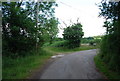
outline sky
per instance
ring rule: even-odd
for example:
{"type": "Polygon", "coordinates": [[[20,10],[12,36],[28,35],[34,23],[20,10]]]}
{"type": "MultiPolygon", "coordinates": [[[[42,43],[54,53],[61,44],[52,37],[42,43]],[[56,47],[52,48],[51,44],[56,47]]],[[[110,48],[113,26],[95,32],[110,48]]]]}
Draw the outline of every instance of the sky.
{"type": "Polygon", "coordinates": [[[59,25],[59,32],[58,37],[62,37],[63,32],[63,28],[65,28],[67,24],[67,26],[68,26],[72,24],[73,23],[77,23],[77,19],[79,18],[79,21],[83,26],[84,37],[94,36],[101,35],[105,34],[105,27],[104,29],[103,24],[105,20],[102,18],[98,17],[100,11],[97,5],[94,4],[101,2],[101,0],[57,0],[56,2],[58,3],[58,7],[56,7],[55,11],[55,15],[59,20],[60,24],[59,25]],[[66,25],[64,24],[65,22],[66,24],[66,25]]]}

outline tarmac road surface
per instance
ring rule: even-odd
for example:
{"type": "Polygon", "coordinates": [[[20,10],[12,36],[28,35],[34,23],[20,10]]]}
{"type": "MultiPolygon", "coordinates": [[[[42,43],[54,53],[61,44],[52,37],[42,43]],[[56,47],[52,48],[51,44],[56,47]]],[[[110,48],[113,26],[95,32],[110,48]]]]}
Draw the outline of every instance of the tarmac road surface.
{"type": "Polygon", "coordinates": [[[94,63],[94,56],[98,53],[95,53],[99,50],[96,49],[92,49],[94,50],[89,50],[76,52],[74,53],[68,54],[58,59],[51,64],[50,64],[48,68],[46,69],[45,70],[40,77],[40,79],[104,79],[103,75],[97,71],[94,63]]]}

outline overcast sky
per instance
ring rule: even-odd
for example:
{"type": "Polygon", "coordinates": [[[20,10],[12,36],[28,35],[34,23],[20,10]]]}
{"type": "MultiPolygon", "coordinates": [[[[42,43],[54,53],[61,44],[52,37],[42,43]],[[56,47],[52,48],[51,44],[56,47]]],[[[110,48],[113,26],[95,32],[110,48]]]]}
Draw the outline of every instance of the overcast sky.
{"type": "MultiPolygon", "coordinates": [[[[70,24],[70,20],[74,23],[78,22],[77,21],[77,18],[79,18],[79,23],[80,21],[83,26],[84,36],[84,37],[95,36],[99,35],[103,35],[105,32],[105,28],[101,27],[103,26],[104,19],[103,18],[99,18],[98,16],[100,11],[97,5],[94,4],[97,3],[101,2],[101,0],[57,0],[58,6],[55,11],[55,15],[59,20],[61,24],[59,24],[60,29],[61,28],[64,28],[66,27],[63,22],[65,22],[67,25],[68,27],[71,23],[70,24]]],[[[62,37],[63,30],[61,29],[60,30],[60,31],[58,35],[60,37],[62,37]]]]}

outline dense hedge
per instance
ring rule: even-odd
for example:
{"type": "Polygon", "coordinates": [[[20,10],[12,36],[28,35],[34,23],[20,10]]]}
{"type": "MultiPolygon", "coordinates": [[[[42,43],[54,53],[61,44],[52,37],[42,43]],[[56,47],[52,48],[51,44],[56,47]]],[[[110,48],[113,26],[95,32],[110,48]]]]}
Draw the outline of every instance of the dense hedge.
{"type": "Polygon", "coordinates": [[[101,11],[100,15],[106,18],[106,21],[104,23],[104,27],[106,27],[106,34],[103,39],[102,41],[101,50],[100,56],[102,60],[106,63],[111,70],[115,71],[120,72],[120,1],[118,2],[107,2],[104,0],[101,3],[101,5],[99,5],[101,11]]]}

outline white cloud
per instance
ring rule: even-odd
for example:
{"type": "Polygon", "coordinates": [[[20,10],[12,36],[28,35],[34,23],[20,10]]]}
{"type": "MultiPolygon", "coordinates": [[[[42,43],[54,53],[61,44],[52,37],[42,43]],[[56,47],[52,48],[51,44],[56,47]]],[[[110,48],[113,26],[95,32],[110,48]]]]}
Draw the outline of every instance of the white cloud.
{"type": "MultiPolygon", "coordinates": [[[[59,1],[59,7],[57,7],[55,12],[56,17],[58,17],[61,23],[60,26],[63,26],[61,27],[65,28],[65,24],[64,26],[63,21],[68,25],[70,24],[70,20],[74,23],[78,22],[77,21],[77,18],[79,18],[79,20],[83,26],[84,35],[85,37],[99,35],[104,34],[105,30],[106,29],[102,27],[103,25],[104,19],[98,17],[99,13],[99,10],[97,6],[95,5],[95,0],[93,1],[94,0],[90,0],[94,2],[89,2],[91,3],[87,2],[86,5],[84,1],[87,1],[85,0],[75,0],[75,1],[68,4],[69,3],[65,3],[66,0],[65,1],[61,0],[62,2],[61,4],[59,1]],[[76,1],[77,3],[74,2],[76,1]],[[83,2],[83,5],[82,3],[83,2]]],[[[60,33],[58,34],[61,38],[63,30],[60,30],[60,33]]],[[[96,2],[97,4],[98,2],[98,1],[96,2]]]]}

